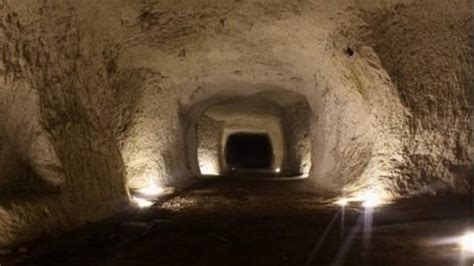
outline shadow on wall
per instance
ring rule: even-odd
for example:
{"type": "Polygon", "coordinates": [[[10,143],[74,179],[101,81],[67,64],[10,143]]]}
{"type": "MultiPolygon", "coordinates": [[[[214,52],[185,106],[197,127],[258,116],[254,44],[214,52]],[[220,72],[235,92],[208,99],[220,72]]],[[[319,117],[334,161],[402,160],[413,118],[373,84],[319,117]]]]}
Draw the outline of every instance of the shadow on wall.
{"type": "Polygon", "coordinates": [[[283,89],[274,89],[243,96],[235,95],[216,95],[196,103],[190,108],[186,118],[189,123],[187,127],[187,149],[189,167],[195,176],[203,178],[230,177],[240,177],[283,179],[295,179],[308,177],[311,166],[311,153],[310,126],[309,121],[311,110],[305,97],[283,89]]]}
{"type": "Polygon", "coordinates": [[[35,104],[35,95],[32,90],[24,87],[16,88],[14,85],[3,90],[0,99],[0,202],[4,203],[9,199],[21,196],[25,197],[31,194],[39,195],[55,193],[59,192],[60,188],[65,182],[60,165],[48,139],[45,132],[42,130],[36,117],[39,112],[35,104]]]}

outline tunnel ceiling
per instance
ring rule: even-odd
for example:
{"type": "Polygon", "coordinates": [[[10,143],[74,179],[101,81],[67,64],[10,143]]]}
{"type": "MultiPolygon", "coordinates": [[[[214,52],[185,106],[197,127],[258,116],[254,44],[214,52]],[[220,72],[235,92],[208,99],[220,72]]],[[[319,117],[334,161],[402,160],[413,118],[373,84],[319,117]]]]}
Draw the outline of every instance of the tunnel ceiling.
{"type": "MultiPolygon", "coordinates": [[[[468,193],[472,186],[469,175],[471,169],[470,84],[472,80],[470,35],[469,27],[472,23],[468,1],[401,0],[385,2],[368,0],[364,1],[283,0],[213,1],[166,0],[162,1],[44,1],[0,0],[0,77],[0,246],[67,229],[110,216],[129,205],[129,189],[137,189],[153,184],[181,187],[191,184],[200,170],[192,149],[199,147],[199,125],[208,134],[206,156],[218,162],[221,144],[212,136],[222,128],[222,119],[205,112],[210,108],[238,98],[254,97],[257,102],[272,103],[267,111],[258,108],[261,119],[294,131],[282,133],[281,144],[294,138],[305,140],[286,148],[287,154],[294,154],[293,159],[282,159],[282,170],[296,166],[293,171],[307,176],[303,184],[309,189],[327,196],[366,190],[376,190],[388,197],[404,197],[423,194],[468,193]]],[[[250,108],[247,113],[256,118],[255,110],[250,108]]]]}

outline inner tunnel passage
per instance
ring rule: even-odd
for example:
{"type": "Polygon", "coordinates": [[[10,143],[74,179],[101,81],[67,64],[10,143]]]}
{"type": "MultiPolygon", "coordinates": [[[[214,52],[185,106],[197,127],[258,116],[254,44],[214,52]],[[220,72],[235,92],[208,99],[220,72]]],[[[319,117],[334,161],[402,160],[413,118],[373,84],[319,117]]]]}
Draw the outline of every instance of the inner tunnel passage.
{"type": "Polygon", "coordinates": [[[227,163],[231,171],[242,169],[268,169],[272,166],[273,156],[272,146],[268,135],[264,134],[236,133],[228,137],[226,148],[226,157],[227,163]]]}

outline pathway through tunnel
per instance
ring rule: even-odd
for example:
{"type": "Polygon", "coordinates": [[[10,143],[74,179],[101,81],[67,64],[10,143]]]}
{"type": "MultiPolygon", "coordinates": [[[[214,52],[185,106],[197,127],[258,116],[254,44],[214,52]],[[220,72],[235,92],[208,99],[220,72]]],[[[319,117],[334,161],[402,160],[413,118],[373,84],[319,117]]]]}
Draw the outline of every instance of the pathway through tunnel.
{"type": "Polygon", "coordinates": [[[235,133],[228,137],[226,148],[226,157],[227,163],[231,171],[246,169],[267,169],[271,167],[273,159],[273,155],[272,146],[268,135],[264,134],[235,133]]]}
{"type": "Polygon", "coordinates": [[[12,254],[9,258],[0,256],[1,266],[19,265],[23,266],[44,265],[57,266],[61,265],[78,266],[150,265],[182,266],[195,265],[204,266],[279,265],[296,266],[325,265],[334,266],[422,265],[426,266],[469,265],[470,257],[464,257],[456,244],[438,244],[441,240],[457,235],[471,218],[469,202],[466,197],[427,197],[400,201],[390,205],[368,211],[356,206],[343,209],[327,203],[318,195],[302,190],[294,182],[264,183],[255,181],[227,180],[209,180],[160,202],[151,207],[84,228],[55,240],[45,239],[28,246],[29,253],[12,254]]]}

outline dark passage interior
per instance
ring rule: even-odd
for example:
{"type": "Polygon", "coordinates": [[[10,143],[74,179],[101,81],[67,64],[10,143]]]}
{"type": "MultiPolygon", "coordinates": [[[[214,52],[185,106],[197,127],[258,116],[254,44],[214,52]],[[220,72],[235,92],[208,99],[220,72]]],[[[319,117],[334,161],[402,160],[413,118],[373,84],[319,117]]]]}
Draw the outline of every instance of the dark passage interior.
{"type": "Polygon", "coordinates": [[[271,167],[273,159],[272,145],[271,144],[268,135],[264,134],[236,133],[228,136],[226,147],[226,162],[230,170],[247,169],[267,169],[271,167]]]}

